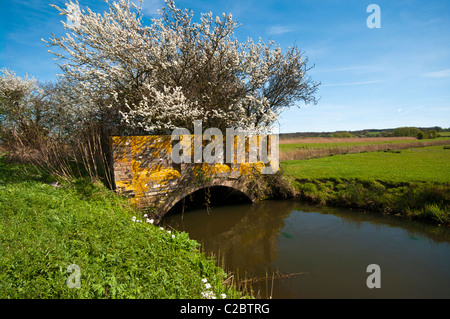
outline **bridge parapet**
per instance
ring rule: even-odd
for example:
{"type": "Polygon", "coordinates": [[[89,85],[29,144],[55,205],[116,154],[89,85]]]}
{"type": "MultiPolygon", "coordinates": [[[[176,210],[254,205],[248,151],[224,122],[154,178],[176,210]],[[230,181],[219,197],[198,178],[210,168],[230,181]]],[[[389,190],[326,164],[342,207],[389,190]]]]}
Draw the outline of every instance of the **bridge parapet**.
{"type": "MultiPolygon", "coordinates": [[[[170,135],[150,135],[148,136],[117,136],[111,137],[111,143],[113,158],[115,187],[117,192],[127,195],[131,200],[133,204],[142,209],[149,209],[153,211],[153,216],[158,220],[173,206],[180,200],[194,191],[207,187],[216,186],[226,186],[242,192],[248,196],[252,201],[256,200],[247,188],[248,182],[260,175],[263,168],[274,163],[265,163],[261,161],[250,162],[247,154],[246,162],[238,163],[236,159],[231,163],[220,162],[216,163],[174,163],[172,159],[173,142],[170,135]]],[[[194,154],[191,149],[192,160],[194,154]]]]}

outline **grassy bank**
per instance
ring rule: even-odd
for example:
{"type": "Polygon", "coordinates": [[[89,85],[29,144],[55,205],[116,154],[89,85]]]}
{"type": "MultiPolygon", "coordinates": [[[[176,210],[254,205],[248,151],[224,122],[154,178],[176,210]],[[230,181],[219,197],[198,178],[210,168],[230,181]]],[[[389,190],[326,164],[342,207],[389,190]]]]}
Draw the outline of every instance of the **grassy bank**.
{"type": "Polygon", "coordinates": [[[350,207],[389,214],[400,215],[404,217],[431,222],[443,225],[450,225],[450,150],[440,146],[427,147],[391,152],[376,152],[340,155],[322,158],[305,160],[287,161],[281,163],[282,168],[289,179],[294,190],[294,196],[322,205],[329,205],[345,207],[350,207]]]}
{"type": "Polygon", "coordinates": [[[143,215],[130,207],[127,201],[98,184],[94,184],[82,179],[51,186],[52,178],[32,168],[26,169],[24,165],[6,165],[0,157],[0,298],[198,298],[215,296],[220,299],[224,293],[228,298],[242,297],[238,291],[225,284],[226,274],[222,269],[215,266],[215,261],[200,252],[198,243],[188,238],[187,234],[162,229],[147,222],[143,215]],[[78,264],[80,271],[80,288],[69,288],[66,283],[69,276],[67,269],[70,264],[78,264]],[[206,283],[212,285],[208,289],[206,283]]]}
{"type": "Polygon", "coordinates": [[[444,226],[450,226],[450,186],[445,184],[421,182],[387,183],[382,181],[372,180],[326,178],[324,179],[296,179],[292,181],[292,185],[295,190],[295,197],[320,205],[325,205],[352,208],[373,212],[377,212],[385,214],[390,214],[421,221],[433,223],[444,226]]]}

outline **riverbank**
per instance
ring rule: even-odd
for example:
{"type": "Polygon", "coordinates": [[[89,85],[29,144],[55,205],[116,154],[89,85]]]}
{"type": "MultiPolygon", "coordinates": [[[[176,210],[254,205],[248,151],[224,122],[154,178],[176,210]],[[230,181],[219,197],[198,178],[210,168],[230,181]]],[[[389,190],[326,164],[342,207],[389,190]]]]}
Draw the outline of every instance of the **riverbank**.
{"type": "Polygon", "coordinates": [[[243,295],[230,285],[225,284],[227,275],[222,268],[217,267],[214,259],[206,256],[200,249],[200,245],[185,233],[155,226],[140,213],[131,207],[126,199],[115,194],[100,184],[78,179],[70,182],[56,181],[50,176],[32,167],[24,165],[8,164],[0,157],[0,298],[26,299],[43,298],[55,299],[66,298],[82,299],[89,298],[137,298],[141,299],[200,298],[239,298],[243,295]],[[70,274],[66,271],[71,264],[74,272],[70,274]],[[79,288],[77,278],[80,274],[79,288]]]}
{"type": "Polygon", "coordinates": [[[338,155],[315,159],[287,161],[280,163],[290,189],[284,192],[290,196],[320,205],[327,205],[341,207],[348,207],[386,214],[391,214],[445,226],[450,226],[450,151],[443,146],[432,146],[421,148],[416,148],[392,152],[378,152],[338,155]]]}
{"type": "Polygon", "coordinates": [[[388,183],[383,181],[350,179],[329,178],[327,179],[295,179],[290,182],[294,190],[292,197],[321,206],[329,206],[351,208],[384,214],[395,215],[410,219],[433,223],[442,226],[450,226],[449,199],[450,188],[448,184],[420,182],[388,183]]]}

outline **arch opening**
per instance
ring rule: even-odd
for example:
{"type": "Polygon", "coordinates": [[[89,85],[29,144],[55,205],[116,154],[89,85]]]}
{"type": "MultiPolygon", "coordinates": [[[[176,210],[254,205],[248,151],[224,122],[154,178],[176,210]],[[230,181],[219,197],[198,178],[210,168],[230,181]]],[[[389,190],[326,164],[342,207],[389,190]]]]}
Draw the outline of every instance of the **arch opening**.
{"type": "Polygon", "coordinates": [[[219,206],[233,205],[254,202],[244,193],[234,188],[226,186],[211,186],[197,190],[186,196],[170,208],[164,216],[183,213],[187,212],[191,210],[206,208],[212,209],[219,206]]]}

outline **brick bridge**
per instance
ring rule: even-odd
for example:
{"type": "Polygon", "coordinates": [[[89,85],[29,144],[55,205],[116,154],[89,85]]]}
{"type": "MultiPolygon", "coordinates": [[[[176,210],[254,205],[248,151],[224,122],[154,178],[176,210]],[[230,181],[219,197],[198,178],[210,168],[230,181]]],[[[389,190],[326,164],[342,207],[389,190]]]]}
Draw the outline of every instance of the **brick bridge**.
{"type": "MultiPolygon", "coordinates": [[[[249,162],[249,155],[246,151],[245,159],[237,163],[236,147],[234,153],[236,157],[232,163],[217,163],[213,164],[199,163],[183,163],[177,164],[172,161],[172,149],[174,143],[169,135],[154,136],[131,136],[111,137],[111,142],[114,170],[114,178],[116,191],[129,197],[133,204],[150,214],[157,224],[172,207],[187,196],[199,190],[217,186],[221,186],[244,195],[254,203],[258,197],[252,189],[252,183],[261,173],[262,168],[275,164],[278,169],[278,157],[271,156],[274,152],[270,145],[275,145],[275,140],[271,139],[272,135],[268,136],[268,147],[267,152],[271,163],[265,164],[260,160],[261,152],[257,156],[256,161],[249,162]]],[[[249,146],[248,140],[245,145],[248,152],[249,146]]],[[[259,136],[256,143],[262,140],[259,136]]],[[[261,148],[257,143],[259,153],[261,148]]]]}

